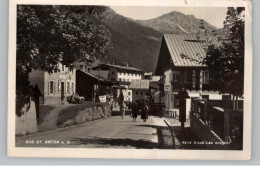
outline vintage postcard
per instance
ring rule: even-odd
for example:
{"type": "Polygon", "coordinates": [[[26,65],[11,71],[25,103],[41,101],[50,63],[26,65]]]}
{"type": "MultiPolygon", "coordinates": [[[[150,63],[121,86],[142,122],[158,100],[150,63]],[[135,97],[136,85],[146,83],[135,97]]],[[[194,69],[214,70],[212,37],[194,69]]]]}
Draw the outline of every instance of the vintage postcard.
{"type": "Polygon", "coordinates": [[[10,0],[9,9],[8,121],[8,157],[61,157],[84,158],[157,159],[235,160],[249,160],[251,156],[252,88],[252,6],[250,0],[178,0],[174,1],[146,0],[142,1],[112,0],[80,0],[76,1],[54,0],[10,0]]]}

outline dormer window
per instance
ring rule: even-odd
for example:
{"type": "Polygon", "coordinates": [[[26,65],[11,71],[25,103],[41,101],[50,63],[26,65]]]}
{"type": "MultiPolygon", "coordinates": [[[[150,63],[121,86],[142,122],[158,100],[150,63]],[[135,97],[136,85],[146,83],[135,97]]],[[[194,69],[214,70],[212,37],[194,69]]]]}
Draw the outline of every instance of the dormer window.
{"type": "Polygon", "coordinates": [[[82,65],[80,65],[80,70],[84,71],[84,66],[82,65]]]}

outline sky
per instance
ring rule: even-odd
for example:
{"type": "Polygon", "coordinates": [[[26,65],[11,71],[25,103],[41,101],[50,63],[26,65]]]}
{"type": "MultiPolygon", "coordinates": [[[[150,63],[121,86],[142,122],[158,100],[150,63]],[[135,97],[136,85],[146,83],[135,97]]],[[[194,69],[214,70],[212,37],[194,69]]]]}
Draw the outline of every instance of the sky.
{"type": "Polygon", "coordinates": [[[143,7],[139,6],[133,7],[135,6],[111,6],[111,10],[112,9],[117,13],[123,16],[138,20],[143,20],[152,19],[162,15],[173,11],[177,11],[187,15],[193,15],[197,18],[199,19],[203,19],[209,23],[217,27],[218,28],[222,28],[223,26],[223,21],[225,20],[227,9],[226,7],[151,7],[147,6],[143,7]]]}

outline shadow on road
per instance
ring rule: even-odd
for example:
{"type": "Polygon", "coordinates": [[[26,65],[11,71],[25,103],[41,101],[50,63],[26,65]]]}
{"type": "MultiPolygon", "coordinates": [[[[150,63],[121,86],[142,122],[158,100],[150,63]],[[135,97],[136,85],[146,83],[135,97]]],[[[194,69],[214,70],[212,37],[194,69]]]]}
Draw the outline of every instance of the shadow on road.
{"type": "Polygon", "coordinates": [[[200,142],[204,142],[196,136],[191,130],[190,127],[185,127],[183,131],[181,131],[181,127],[179,126],[173,126],[171,127],[173,131],[176,135],[176,136],[182,145],[183,149],[187,149],[200,150],[206,150],[207,148],[205,144],[196,144],[198,145],[194,144],[190,145],[191,144],[183,144],[183,141],[190,141],[195,142],[193,141],[200,142]]]}
{"type": "Polygon", "coordinates": [[[156,143],[146,140],[141,139],[137,140],[126,138],[122,139],[106,138],[93,137],[89,138],[75,138],[71,140],[70,141],[71,145],[90,145],[88,144],[97,145],[101,145],[99,146],[94,146],[97,147],[105,147],[103,148],[110,147],[134,147],[138,149],[168,149],[173,147],[171,146],[167,146],[164,142],[162,132],[162,130],[168,128],[163,126],[147,125],[135,125],[138,126],[150,128],[155,128],[156,130],[156,134],[158,138],[158,143],[156,143]]]}
{"type": "Polygon", "coordinates": [[[151,142],[146,140],[135,140],[127,138],[123,139],[119,139],[103,138],[93,137],[95,138],[75,138],[71,140],[70,141],[71,145],[80,145],[93,144],[104,145],[104,147],[115,146],[119,146],[117,147],[123,146],[127,146],[134,147],[138,149],[150,149],[159,148],[159,145],[156,143],[151,142]]]}
{"type": "Polygon", "coordinates": [[[168,130],[168,127],[163,126],[149,125],[137,125],[135,126],[139,126],[151,128],[155,128],[157,132],[158,142],[159,148],[162,149],[172,149],[173,146],[170,146],[165,143],[164,140],[162,132],[162,130],[168,130]]]}
{"type": "MultiPolygon", "coordinates": [[[[113,116],[120,116],[120,114],[121,116],[120,111],[112,111],[111,114],[113,116]]],[[[125,116],[129,116],[131,113],[131,112],[127,110],[126,112],[125,110],[125,116]]]]}

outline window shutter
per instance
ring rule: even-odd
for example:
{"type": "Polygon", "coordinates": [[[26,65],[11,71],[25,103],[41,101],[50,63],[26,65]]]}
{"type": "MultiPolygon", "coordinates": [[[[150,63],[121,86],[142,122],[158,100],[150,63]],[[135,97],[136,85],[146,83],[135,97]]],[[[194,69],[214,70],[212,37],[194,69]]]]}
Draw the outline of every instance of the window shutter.
{"type": "Polygon", "coordinates": [[[57,82],[53,81],[53,91],[54,95],[56,92],[56,83],[57,82]]]}
{"type": "Polygon", "coordinates": [[[66,83],[69,84],[67,86],[68,90],[68,94],[70,94],[70,82],[66,83]]]}
{"type": "Polygon", "coordinates": [[[74,82],[71,82],[71,92],[73,95],[74,91],[74,82]]]}
{"type": "Polygon", "coordinates": [[[64,87],[65,91],[65,95],[67,92],[67,82],[65,81],[64,87]]]}
{"type": "Polygon", "coordinates": [[[48,85],[48,94],[50,94],[50,84],[51,84],[49,80],[48,85]]]}

